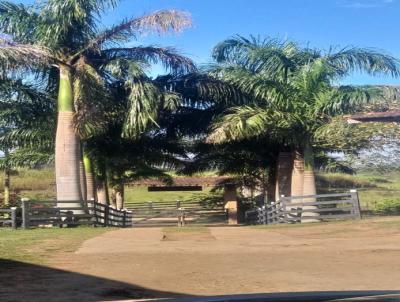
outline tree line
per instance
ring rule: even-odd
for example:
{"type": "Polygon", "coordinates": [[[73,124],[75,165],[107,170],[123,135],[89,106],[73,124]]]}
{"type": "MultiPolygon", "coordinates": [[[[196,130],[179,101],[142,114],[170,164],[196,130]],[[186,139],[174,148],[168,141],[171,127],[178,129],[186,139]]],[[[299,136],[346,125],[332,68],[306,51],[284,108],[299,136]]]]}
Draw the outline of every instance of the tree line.
{"type": "Polygon", "coordinates": [[[341,85],[342,80],[354,72],[398,77],[400,73],[399,59],[373,49],[355,47],[333,48],[326,51],[303,46],[293,41],[257,37],[232,36],[214,47],[211,64],[200,68],[191,60],[170,47],[130,45],[144,34],[162,34],[181,31],[191,26],[191,18],[188,13],[175,10],[165,10],[125,20],[114,26],[104,29],[99,22],[103,14],[117,5],[117,0],[45,0],[28,6],[0,0],[0,146],[4,155],[0,162],[0,167],[5,173],[4,201],[9,202],[10,172],[16,167],[55,163],[57,195],[57,202],[92,200],[122,208],[124,200],[124,183],[134,179],[155,177],[170,181],[167,171],[173,170],[187,175],[208,170],[236,176],[238,183],[262,190],[271,201],[281,195],[312,195],[316,193],[315,169],[349,170],[329,156],[333,151],[355,152],[376,143],[377,138],[396,137],[399,131],[392,125],[369,127],[346,125],[341,116],[365,109],[370,104],[384,102],[397,94],[397,87],[341,85]],[[161,64],[168,73],[153,78],[149,75],[153,64],[161,64]]]}

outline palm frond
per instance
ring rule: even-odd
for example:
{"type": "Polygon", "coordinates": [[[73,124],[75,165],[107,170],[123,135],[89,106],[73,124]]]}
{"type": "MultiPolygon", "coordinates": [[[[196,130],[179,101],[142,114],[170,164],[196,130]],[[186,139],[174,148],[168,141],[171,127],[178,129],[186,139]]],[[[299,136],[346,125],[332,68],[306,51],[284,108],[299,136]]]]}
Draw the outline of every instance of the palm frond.
{"type": "Polygon", "coordinates": [[[44,129],[26,129],[22,128],[20,129],[13,129],[8,131],[0,136],[0,144],[5,145],[17,147],[17,146],[21,147],[28,146],[39,146],[52,147],[54,144],[54,137],[55,129],[48,129],[47,131],[44,129]]]}
{"type": "Polygon", "coordinates": [[[347,114],[356,112],[367,105],[373,102],[378,102],[384,98],[384,91],[377,86],[339,86],[326,92],[322,92],[316,96],[316,105],[314,109],[316,114],[322,113],[332,115],[347,114]]]}
{"type": "Polygon", "coordinates": [[[0,41],[0,64],[1,68],[7,69],[12,68],[17,68],[21,67],[30,68],[34,66],[49,66],[53,64],[61,62],[52,54],[50,50],[44,47],[35,45],[23,44],[19,44],[7,41],[0,41]]]}
{"type": "Polygon", "coordinates": [[[324,60],[334,68],[339,76],[343,76],[355,71],[361,72],[365,72],[372,75],[384,74],[396,77],[400,76],[400,61],[394,57],[391,56],[373,49],[366,48],[348,47],[336,52],[332,52],[324,56],[324,60]]]}
{"type": "Polygon", "coordinates": [[[38,19],[38,14],[32,7],[21,4],[17,4],[7,1],[0,1],[0,32],[12,36],[13,40],[22,43],[32,42],[32,40],[34,37],[35,25],[38,19]]]}
{"type": "Polygon", "coordinates": [[[118,58],[134,60],[148,64],[156,64],[161,63],[164,68],[175,74],[183,74],[188,72],[192,72],[196,69],[193,61],[186,57],[181,55],[173,48],[165,48],[150,46],[143,47],[142,45],[137,47],[127,48],[114,48],[103,50],[102,54],[106,56],[108,60],[114,60],[118,58]]]}
{"type": "Polygon", "coordinates": [[[80,49],[86,45],[87,41],[93,39],[97,31],[97,22],[102,13],[108,8],[116,6],[117,0],[48,0],[39,4],[40,12],[39,17],[39,21],[36,25],[35,30],[36,39],[40,44],[45,45],[53,49],[71,53],[80,49]]]}
{"type": "Polygon", "coordinates": [[[98,74],[97,70],[82,59],[75,65],[75,75],[73,85],[75,109],[74,121],[77,133],[83,138],[87,138],[102,132],[105,125],[105,100],[109,99],[110,97],[103,78],[98,74]]]}
{"type": "Polygon", "coordinates": [[[295,117],[289,113],[281,112],[272,109],[249,106],[233,107],[211,126],[211,132],[207,138],[207,142],[212,143],[221,143],[221,142],[238,140],[267,134],[272,137],[278,138],[280,135],[280,131],[290,129],[297,121],[295,117]]]}
{"type": "Polygon", "coordinates": [[[124,85],[128,92],[128,97],[129,107],[123,129],[123,137],[137,138],[141,134],[151,125],[157,125],[156,119],[161,103],[160,92],[156,86],[146,79],[127,80],[124,85]]]}
{"type": "MultiPolygon", "coordinates": [[[[114,42],[124,42],[139,35],[141,35],[154,32],[158,34],[163,34],[171,31],[174,32],[179,32],[183,29],[191,26],[191,19],[189,13],[173,10],[163,10],[147,15],[138,18],[134,18],[123,21],[122,23],[104,31],[89,41],[84,48],[83,48],[77,53],[79,54],[89,50],[98,50],[101,45],[107,42],[109,43],[114,42]]],[[[73,57],[77,55],[76,53],[73,57]]]]}
{"type": "Polygon", "coordinates": [[[51,151],[44,149],[43,150],[36,148],[20,148],[13,152],[11,152],[5,159],[4,157],[0,159],[0,169],[7,167],[17,168],[20,167],[37,168],[39,165],[50,164],[54,162],[54,155],[51,151]]]}

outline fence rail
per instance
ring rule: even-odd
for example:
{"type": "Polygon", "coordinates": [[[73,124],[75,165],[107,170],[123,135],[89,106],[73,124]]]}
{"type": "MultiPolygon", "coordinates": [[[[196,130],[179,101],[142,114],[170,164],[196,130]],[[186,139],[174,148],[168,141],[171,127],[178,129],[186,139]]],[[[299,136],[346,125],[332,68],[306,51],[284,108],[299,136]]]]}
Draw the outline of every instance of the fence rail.
{"type": "Polygon", "coordinates": [[[14,207],[12,208],[0,208],[0,226],[8,226],[14,228],[12,229],[16,229],[18,225],[19,225],[21,221],[20,215],[20,209],[15,207],[14,207]]]}
{"type": "Polygon", "coordinates": [[[226,212],[222,205],[209,204],[211,205],[203,204],[198,201],[166,201],[154,202],[150,201],[139,203],[131,204],[129,208],[131,210],[135,213],[134,222],[135,226],[151,227],[152,226],[172,226],[178,224],[178,226],[183,226],[189,224],[201,224],[205,225],[210,224],[226,224],[226,212]]]}
{"type": "Polygon", "coordinates": [[[314,195],[302,196],[283,197],[276,202],[262,207],[249,210],[245,214],[246,222],[250,224],[268,224],[291,223],[295,223],[313,221],[325,221],[343,219],[361,219],[361,214],[359,201],[357,192],[351,192],[347,193],[314,195]]]}
{"type": "Polygon", "coordinates": [[[82,202],[72,201],[63,201],[59,203],[63,205],[62,207],[58,206],[56,201],[41,201],[39,202],[22,200],[20,208],[0,209],[0,226],[9,226],[16,228],[20,226],[25,229],[41,226],[57,226],[62,227],[66,226],[70,227],[82,225],[117,227],[132,227],[132,223],[133,215],[131,211],[125,210],[118,210],[108,205],[101,204],[93,201],[82,202]]]}

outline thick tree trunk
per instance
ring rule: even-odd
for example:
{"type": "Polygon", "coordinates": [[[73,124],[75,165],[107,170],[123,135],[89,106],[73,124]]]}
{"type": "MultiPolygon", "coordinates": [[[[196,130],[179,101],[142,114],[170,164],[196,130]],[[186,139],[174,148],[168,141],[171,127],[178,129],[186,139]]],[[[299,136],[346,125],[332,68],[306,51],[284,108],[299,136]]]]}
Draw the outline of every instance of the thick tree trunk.
{"type": "Polygon", "coordinates": [[[267,199],[268,203],[269,203],[276,200],[276,192],[277,172],[277,167],[270,167],[268,171],[267,186],[267,199]]]}
{"type": "Polygon", "coordinates": [[[115,196],[116,206],[117,209],[120,210],[124,208],[124,185],[121,181],[121,183],[114,187],[115,196]]]}
{"type": "Polygon", "coordinates": [[[7,206],[10,204],[10,170],[7,166],[4,171],[4,205],[7,206]]]}
{"type": "Polygon", "coordinates": [[[83,161],[86,179],[86,200],[91,201],[95,200],[95,180],[92,166],[92,162],[91,160],[85,151],[84,149],[83,151],[83,161]]]}
{"type": "Polygon", "coordinates": [[[55,157],[56,175],[57,197],[58,206],[64,208],[73,207],[77,207],[81,205],[82,197],[80,182],[80,172],[79,168],[80,154],[80,144],[78,136],[76,135],[73,123],[73,117],[74,113],[71,80],[71,76],[69,68],[65,66],[60,66],[60,78],[58,102],[58,117],[56,139],[55,157]],[[63,201],[76,201],[76,203],[63,203],[63,201]]]}
{"type": "Polygon", "coordinates": [[[116,187],[112,187],[111,189],[110,200],[110,206],[115,207],[113,208],[117,208],[116,195],[117,194],[115,188],[116,187]]]}
{"type": "Polygon", "coordinates": [[[96,160],[95,163],[95,172],[96,170],[95,181],[96,201],[103,204],[108,204],[109,202],[109,196],[106,171],[106,166],[104,162],[102,161],[96,160]]]}
{"type": "MultiPolygon", "coordinates": [[[[7,206],[9,205],[10,201],[10,169],[6,161],[6,164],[4,171],[4,205],[7,206]]],[[[7,161],[8,159],[9,154],[9,150],[5,150],[4,153],[5,160],[7,161]]]]}
{"type": "MultiPolygon", "coordinates": [[[[304,158],[305,162],[304,167],[304,179],[303,194],[304,196],[311,195],[317,195],[316,188],[315,178],[314,163],[314,156],[312,147],[308,145],[304,150],[304,158]]],[[[312,210],[318,208],[315,206],[304,206],[302,216],[301,223],[312,222],[318,222],[319,220],[312,217],[317,217],[320,215],[317,213],[308,212],[307,210],[312,210]]],[[[317,198],[304,198],[302,202],[315,202],[317,198]]]]}
{"type": "Polygon", "coordinates": [[[278,156],[277,170],[276,185],[276,190],[275,197],[277,201],[282,195],[287,196],[291,196],[291,189],[292,169],[293,163],[292,154],[289,152],[280,152],[278,156]]]}
{"type": "MultiPolygon", "coordinates": [[[[293,155],[293,168],[291,182],[291,196],[301,196],[303,195],[304,175],[304,151],[302,150],[296,150],[293,155]]],[[[292,202],[297,202],[295,201],[301,202],[301,200],[295,200],[292,202]]]]}
{"type": "Polygon", "coordinates": [[[80,188],[81,190],[82,198],[85,202],[87,199],[87,194],[86,179],[84,163],[82,156],[81,159],[79,161],[80,181],[80,188]]]}

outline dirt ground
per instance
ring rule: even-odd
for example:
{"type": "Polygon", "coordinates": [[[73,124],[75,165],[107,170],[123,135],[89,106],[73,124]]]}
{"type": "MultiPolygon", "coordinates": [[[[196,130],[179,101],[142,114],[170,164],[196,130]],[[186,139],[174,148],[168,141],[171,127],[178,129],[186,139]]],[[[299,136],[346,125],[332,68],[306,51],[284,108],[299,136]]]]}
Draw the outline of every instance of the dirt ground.
{"type": "MultiPolygon", "coordinates": [[[[400,290],[400,218],[386,218],[353,222],[260,228],[256,227],[229,227],[197,228],[180,231],[175,229],[148,228],[124,229],[109,232],[87,241],[74,253],[58,255],[51,261],[49,271],[33,274],[21,269],[22,278],[31,278],[30,289],[34,291],[36,282],[48,288],[37,301],[63,301],[71,292],[82,301],[92,301],[147,297],[170,297],[184,295],[208,295],[308,291],[377,290],[400,290]],[[46,300],[47,295],[53,295],[54,299],[46,300]],[[61,293],[58,299],[54,298],[57,292],[61,293]]],[[[10,290],[10,296],[14,291],[18,301],[18,293],[27,289],[20,285],[10,290]]]]}

